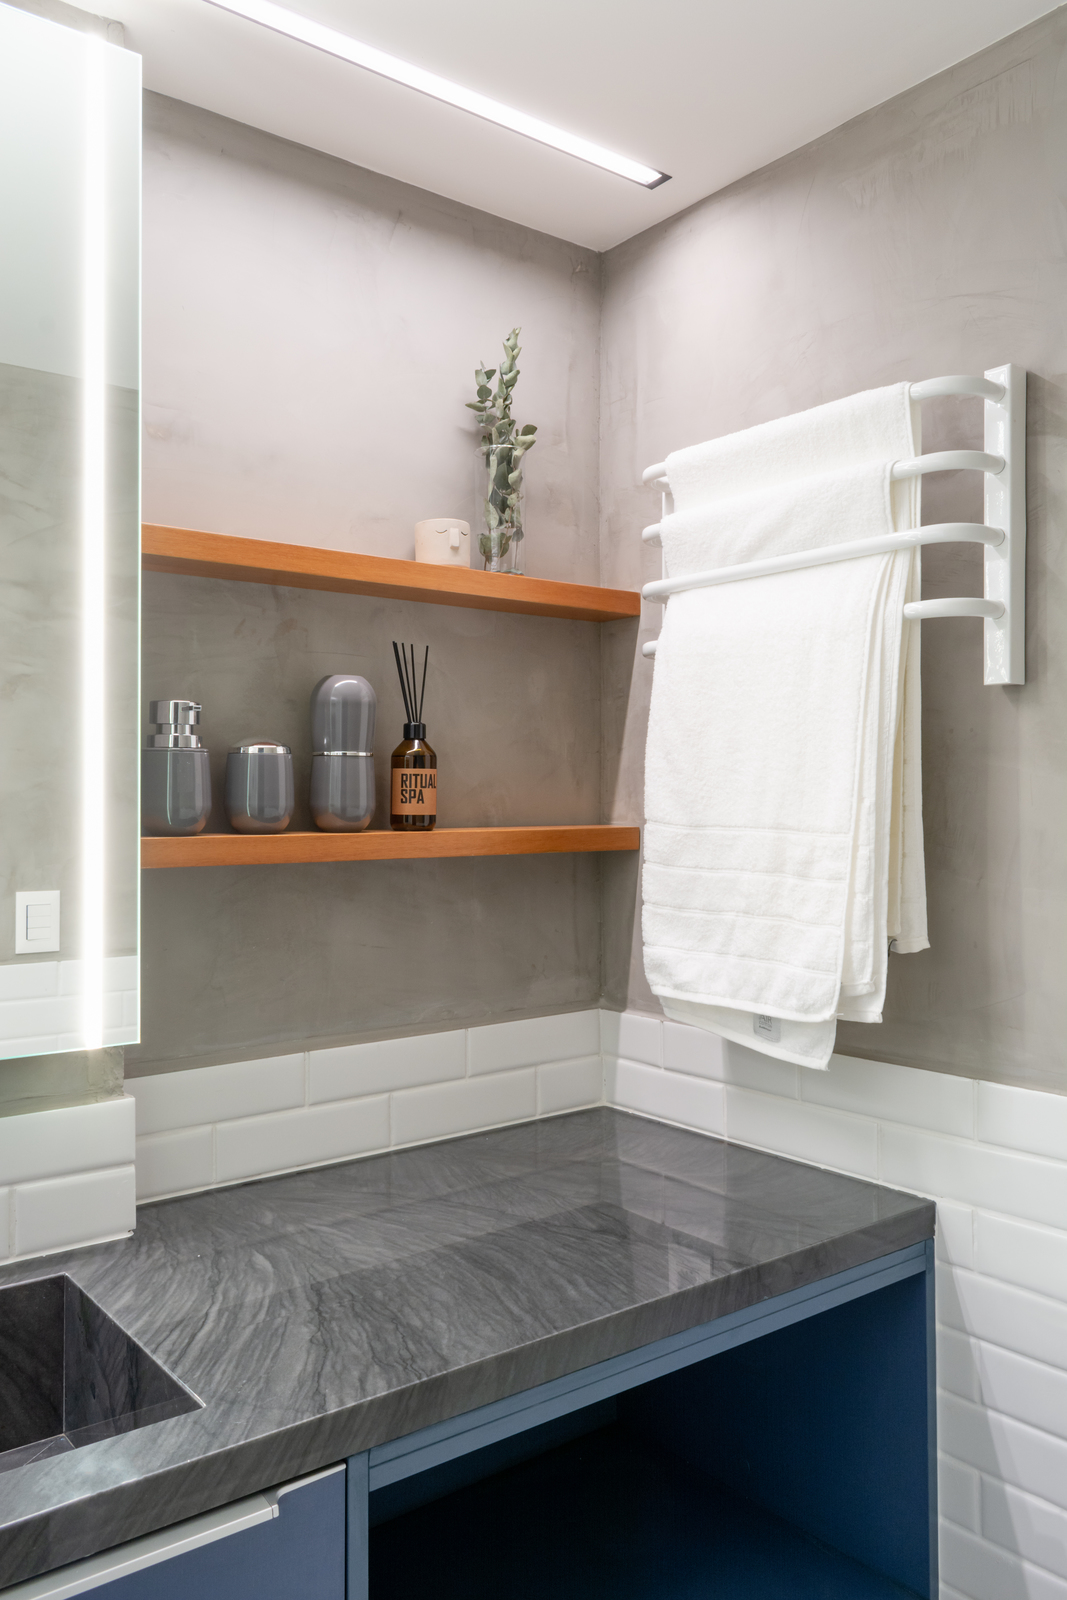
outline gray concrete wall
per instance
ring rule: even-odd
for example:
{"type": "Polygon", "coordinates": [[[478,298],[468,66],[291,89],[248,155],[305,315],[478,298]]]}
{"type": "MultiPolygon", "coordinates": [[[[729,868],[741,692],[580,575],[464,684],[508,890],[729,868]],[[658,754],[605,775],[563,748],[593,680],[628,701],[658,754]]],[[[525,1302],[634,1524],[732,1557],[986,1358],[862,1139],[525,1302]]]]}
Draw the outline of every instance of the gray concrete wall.
{"type": "MultiPolygon", "coordinates": [[[[563,856],[152,871],[142,873],[142,1045],[126,1048],[126,1073],[274,1054],[285,1045],[296,1048],[597,1004],[600,990],[598,858],[563,856]]],[[[279,740],[293,749],[297,799],[293,828],[309,828],[310,691],[328,671],[359,672],[375,685],[379,698],[376,740],[377,810],[372,827],[388,827],[388,756],[402,736],[403,711],[390,642],[394,637],[430,645],[425,711],[429,738],[439,757],[439,821],[442,826],[599,820],[599,651],[596,625],[253,585],[146,574],[144,583],[145,699],[183,694],[203,701],[203,737],[211,753],[215,830],[228,830],[222,803],[227,747],[250,736],[279,740]]]]}
{"type": "MultiPolygon", "coordinates": [[[[517,412],[540,426],[537,447],[528,458],[528,569],[533,575],[597,582],[599,260],[595,255],[169,100],[147,96],[145,138],[144,513],[146,520],[411,558],[415,520],[436,515],[472,516],[474,431],[468,410],[476,361],[495,363],[501,340],[516,323],[524,329],[517,412]]],[[[599,864],[595,856],[147,872],[143,876],[143,1043],[126,1051],[127,1074],[269,1054],[284,1049],[588,1006],[600,998],[599,864]]],[[[147,574],[144,586],[144,697],[200,698],[219,801],[227,746],[253,734],[292,744],[297,774],[297,827],[308,827],[309,693],[324,673],[355,670],[369,678],[379,694],[379,827],[386,825],[384,775],[403,720],[390,639],[431,644],[426,719],[439,759],[441,824],[598,821],[600,792],[600,648],[595,625],[147,574]]],[[[210,827],[227,827],[219,803],[210,827]]]]}
{"type": "Polygon", "coordinates": [[[123,1046],[87,1051],[76,1050],[10,1058],[0,1063],[0,1116],[14,1115],[120,1097],[123,1091],[123,1046]]]}
{"type": "Polygon", "coordinates": [[[596,583],[599,260],[595,254],[161,96],[145,97],[144,192],[144,520],[411,559],[416,520],[437,516],[471,518],[474,492],[473,370],[480,360],[496,367],[505,334],[521,324],[523,349],[515,415],[539,424],[538,443],[527,459],[528,572],[538,576],[596,583]]]}
{"type": "MultiPolygon", "coordinates": [[[[1067,11],[1062,10],[606,255],[602,343],[602,582],[631,587],[658,575],[658,553],[642,548],[638,530],[656,517],[657,496],[639,486],[641,469],[674,448],[875,385],[1014,362],[1029,368],[1028,683],[1019,689],[983,687],[980,623],[943,621],[924,625],[924,789],[931,951],[893,960],[883,1026],[840,1026],[839,1045],[852,1054],[1067,1091],[1067,782],[1067,614],[1064,607],[1067,377],[1065,201],[1067,197],[1067,11]]],[[[640,814],[650,669],[619,625],[604,630],[605,815],[621,820],[640,814]]],[[[605,862],[605,985],[610,1004],[658,1009],[644,982],[634,915],[636,875],[632,861],[605,862]]],[[[981,593],[981,556],[961,547],[924,553],[924,594],[981,593]]],[[[946,402],[926,414],[925,449],[981,443],[977,402],[946,402]]],[[[981,517],[975,488],[954,474],[924,483],[924,520],[981,517]]],[[[648,608],[647,635],[658,632],[659,608],[648,608]]]]}

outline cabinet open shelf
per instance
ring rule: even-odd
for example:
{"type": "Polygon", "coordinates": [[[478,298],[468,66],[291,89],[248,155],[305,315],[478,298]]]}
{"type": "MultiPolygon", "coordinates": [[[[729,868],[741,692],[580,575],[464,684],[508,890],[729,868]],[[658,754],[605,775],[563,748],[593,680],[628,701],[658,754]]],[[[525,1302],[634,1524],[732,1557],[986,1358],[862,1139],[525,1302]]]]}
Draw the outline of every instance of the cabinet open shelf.
{"type": "Polygon", "coordinates": [[[782,1600],[919,1600],[914,1592],[718,1484],[703,1473],[615,1427],[609,1427],[375,1526],[373,1495],[369,1600],[402,1600],[430,1593],[440,1600],[634,1600],[782,1600]]]}
{"type": "Polygon", "coordinates": [[[639,849],[640,828],[623,825],[562,825],[517,827],[445,828],[422,832],[396,832],[378,829],[358,833],[288,832],[274,835],[206,834],[190,837],[142,837],[141,862],[143,868],[205,867],[228,865],[253,865],[567,853],[633,851],[639,849]]]}
{"type": "Polygon", "coordinates": [[[381,597],[497,611],[598,622],[638,617],[641,603],[639,592],[499,574],[207,532],[147,524],[142,526],[142,567],[147,571],[216,578],[381,597]]]}

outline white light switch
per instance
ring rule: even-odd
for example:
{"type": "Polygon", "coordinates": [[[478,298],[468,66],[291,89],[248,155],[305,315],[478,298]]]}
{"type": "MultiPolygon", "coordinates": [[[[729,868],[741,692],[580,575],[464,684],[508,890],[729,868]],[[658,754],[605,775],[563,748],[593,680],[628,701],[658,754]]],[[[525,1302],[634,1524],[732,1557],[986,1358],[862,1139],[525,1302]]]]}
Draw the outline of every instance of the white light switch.
{"type": "Polygon", "coordinates": [[[60,951],[60,890],[16,892],[15,954],[60,951]]]}

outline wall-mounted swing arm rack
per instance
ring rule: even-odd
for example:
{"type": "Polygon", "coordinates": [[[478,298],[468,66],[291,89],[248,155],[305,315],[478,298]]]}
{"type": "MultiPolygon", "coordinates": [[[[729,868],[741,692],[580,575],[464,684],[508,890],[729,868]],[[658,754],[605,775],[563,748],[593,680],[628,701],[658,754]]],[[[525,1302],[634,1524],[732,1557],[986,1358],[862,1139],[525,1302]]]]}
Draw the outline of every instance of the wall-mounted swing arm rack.
{"type": "MultiPolygon", "coordinates": [[[[985,596],[911,602],[903,608],[906,619],[916,621],[950,617],[979,617],[985,620],[985,684],[1022,684],[1025,680],[1025,369],[1009,365],[988,370],[983,377],[968,375],[943,377],[912,384],[909,397],[915,402],[942,396],[978,397],[985,401],[985,449],[936,452],[893,463],[891,477],[904,480],[937,471],[979,470],[985,478],[985,522],[933,524],[878,538],[844,542],[815,549],[651,582],[642,588],[642,598],[664,602],[676,593],[928,544],[967,542],[984,545],[985,596]]],[[[666,463],[657,463],[643,472],[642,481],[663,484],[663,516],[672,510],[666,463]]],[[[660,545],[660,524],[653,524],[641,533],[645,543],[660,545]]],[[[645,657],[655,656],[656,640],[641,647],[645,657]]]]}

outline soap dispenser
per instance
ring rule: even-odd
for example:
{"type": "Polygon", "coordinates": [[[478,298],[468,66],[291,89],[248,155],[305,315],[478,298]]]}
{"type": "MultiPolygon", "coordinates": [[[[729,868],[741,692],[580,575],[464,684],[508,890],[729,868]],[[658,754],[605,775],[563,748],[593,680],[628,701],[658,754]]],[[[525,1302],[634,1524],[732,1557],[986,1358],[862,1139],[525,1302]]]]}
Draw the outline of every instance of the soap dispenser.
{"type": "Polygon", "coordinates": [[[397,831],[431,830],[436,826],[437,806],[437,756],[425,740],[426,726],[422,719],[428,658],[428,645],[425,653],[420,686],[417,680],[414,647],[398,646],[394,640],[393,646],[407,721],[404,725],[402,741],[393,752],[391,759],[391,828],[397,831]]]}
{"type": "Polygon", "coordinates": [[[158,700],[150,702],[149,717],[154,726],[142,751],[142,825],[147,834],[187,836],[199,834],[203,830],[211,810],[211,788],[208,751],[201,746],[197,732],[202,708],[200,704],[185,700],[158,700]]]}

